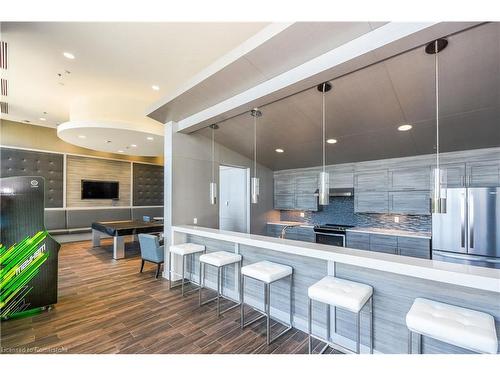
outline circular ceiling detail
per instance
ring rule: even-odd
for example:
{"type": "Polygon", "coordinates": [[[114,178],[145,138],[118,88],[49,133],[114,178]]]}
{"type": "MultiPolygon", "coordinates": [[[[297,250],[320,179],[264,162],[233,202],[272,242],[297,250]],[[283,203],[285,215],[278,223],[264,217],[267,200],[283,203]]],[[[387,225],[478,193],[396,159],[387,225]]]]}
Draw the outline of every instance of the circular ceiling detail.
{"type": "Polygon", "coordinates": [[[80,98],[72,104],[70,114],[70,121],[60,124],[57,128],[58,137],[67,142],[79,146],[99,151],[140,156],[158,156],[163,154],[163,125],[149,118],[144,115],[148,104],[130,98],[102,97],[80,98]]]}

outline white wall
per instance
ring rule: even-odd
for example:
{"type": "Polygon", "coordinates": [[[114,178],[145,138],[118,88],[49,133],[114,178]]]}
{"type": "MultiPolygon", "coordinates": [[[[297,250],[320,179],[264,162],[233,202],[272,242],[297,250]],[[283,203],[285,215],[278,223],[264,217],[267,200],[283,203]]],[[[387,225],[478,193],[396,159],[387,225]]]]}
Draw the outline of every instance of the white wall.
{"type": "MultiPolygon", "coordinates": [[[[217,229],[219,225],[219,205],[211,205],[209,199],[209,184],[211,180],[212,165],[211,158],[211,140],[198,134],[184,134],[175,132],[176,123],[170,122],[165,125],[165,235],[169,238],[171,225],[193,224],[193,218],[197,217],[198,225],[217,229]]],[[[258,164],[257,173],[261,180],[260,185],[260,199],[257,205],[252,204],[250,214],[250,233],[265,234],[267,221],[279,219],[279,212],[273,209],[273,171],[258,164]]],[[[219,144],[216,144],[215,153],[216,167],[215,172],[218,183],[219,165],[226,165],[250,168],[253,174],[253,161],[219,144]]]]}

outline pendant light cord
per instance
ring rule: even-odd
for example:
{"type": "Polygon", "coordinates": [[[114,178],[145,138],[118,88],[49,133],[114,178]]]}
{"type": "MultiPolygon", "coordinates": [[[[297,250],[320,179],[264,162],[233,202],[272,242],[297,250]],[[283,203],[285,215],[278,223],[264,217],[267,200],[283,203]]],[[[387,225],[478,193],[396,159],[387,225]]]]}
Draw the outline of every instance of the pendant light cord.
{"type": "Polygon", "coordinates": [[[435,42],[435,87],[436,109],[436,167],[438,170],[439,175],[439,179],[441,178],[439,168],[440,167],[439,160],[439,72],[438,43],[438,39],[435,42]]]}
{"type": "Polygon", "coordinates": [[[326,151],[325,147],[326,139],[326,133],[325,106],[325,95],[326,83],[323,83],[322,98],[322,123],[323,137],[322,141],[323,159],[323,172],[325,172],[326,168],[325,169],[326,159],[326,151]]]}
{"type": "Polygon", "coordinates": [[[215,129],[216,128],[212,127],[212,181],[214,184],[215,180],[215,129]]]}
{"type": "Polygon", "coordinates": [[[257,154],[257,138],[256,140],[257,134],[257,115],[255,115],[254,118],[254,178],[258,177],[257,176],[257,160],[256,162],[257,154]]]}

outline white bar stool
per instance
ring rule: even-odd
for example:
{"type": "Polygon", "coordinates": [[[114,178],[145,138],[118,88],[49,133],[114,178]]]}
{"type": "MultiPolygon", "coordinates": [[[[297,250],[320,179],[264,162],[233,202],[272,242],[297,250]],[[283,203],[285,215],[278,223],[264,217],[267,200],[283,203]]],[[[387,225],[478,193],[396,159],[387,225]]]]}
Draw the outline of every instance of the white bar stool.
{"type": "Polygon", "coordinates": [[[408,353],[412,354],[413,333],[417,335],[418,345],[418,354],[422,353],[422,335],[450,344],[479,353],[492,354],[497,354],[498,348],[498,340],[493,316],[486,313],[438,302],[423,298],[416,298],[411,308],[406,316],[406,323],[409,331],[408,340],[408,353]]]}
{"type": "Polygon", "coordinates": [[[321,351],[322,354],[328,347],[340,348],[349,352],[355,352],[349,349],[330,341],[330,306],[347,310],[356,314],[356,328],[357,334],[356,349],[355,353],[360,354],[360,312],[369,302],[370,310],[370,353],[373,353],[373,288],[367,285],[330,276],[327,276],[322,279],[308,288],[308,323],[309,345],[309,353],[312,353],[312,342],[313,338],[321,341],[326,344],[321,351]],[[327,335],[326,339],[312,334],[312,301],[320,302],[327,305],[327,335]]]}
{"type": "MultiPolygon", "coordinates": [[[[205,253],[206,250],[204,245],[202,245],[191,243],[181,243],[183,244],[171,245],[169,249],[169,270],[168,268],[169,276],[169,290],[176,287],[181,286],[181,295],[184,296],[185,274],[185,269],[186,257],[189,255],[191,258],[193,264],[194,262],[194,255],[197,253],[205,253]],[[182,274],[175,273],[172,269],[173,255],[178,255],[182,257],[182,274]],[[172,286],[172,277],[174,274],[182,277],[181,282],[177,285],[172,286]]],[[[191,292],[196,291],[198,288],[188,291],[191,292]]],[[[192,283],[191,281],[188,282],[192,283]]]]}
{"type": "Polygon", "coordinates": [[[292,328],[292,298],[293,276],[293,268],[289,266],[268,261],[262,261],[245,266],[241,268],[240,297],[241,295],[241,329],[265,317],[267,318],[266,331],[266,340],[268,345],[280,337],[292,328]],[[270,324],[271,317],[270,313],[271,299],[271,284],[288,276],[290,284],[289,295],[290,300],[289,311],[289,326],[283,323],[287,328],[282,332],[271,339],[270,324]],[[261,313],[262,315],[245,323],[244,318],[244,284],[245,276],[264,283],[264,300],[265,312],[253,307],[252,308],[261,313]]]}
{"type": "Polygon", "coordinates": [[[232,300],[231,298],[222,295],[223,291],[223,280],[225,271],[225,267],[234,264],[238,264],[238,281],[240,284],[241,280],[239,276],[241,272],[242,262],[242,257],[241,255],[224,251],[218,251],[201,255],[199,260],[200,262],[199,291],[199,307],[215,300],[217,301],[217,314],[218,316],[234,308],[238,307],[241,303],[241,294],[238,301],[232,300]],[[209,265],[217,268],[217,296],[202,302],[202,289],[204,288],[205,280],[205,265],[209,265]],[[220,299],[221,297],[236,303],[235,304],[221,312],[220,309],[220,299]]]}

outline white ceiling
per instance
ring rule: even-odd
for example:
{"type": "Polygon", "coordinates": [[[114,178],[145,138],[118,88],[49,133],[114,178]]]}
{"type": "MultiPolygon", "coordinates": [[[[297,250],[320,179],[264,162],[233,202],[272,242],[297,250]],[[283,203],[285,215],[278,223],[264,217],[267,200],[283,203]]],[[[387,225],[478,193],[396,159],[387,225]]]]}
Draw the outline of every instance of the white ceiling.
{"type": "MultiPolygon", "coordinates": [[[[425,53],[423,46],[334,80],[332,90],[327,95],[327,136],[338,139],[338,144],[327,146],[327,161],[331,164],[433,153],[435,145],[434,57],[425,53]],[[407,132],[396,131],[398,126],[406,123],[413,124],[413,129],[407,132]]],[[[447,151],[500,146],[500,23],[488,23],[449,37],[449,46],[439,55],[440,65],[441,151],[447,151]]],[[[295,95],[262,107],[263,116],[259,119],[258,142],[258,161],[275,170],[315,166],[321,164],[321,95],[314,87],[295,95]],[[281,154],[275,152],[276,147],[286,151],[281,154]]],[[[249,157],[253,155],[252,117],[246,113],[220,123],[220,128],[216,133],[217,141],[249,157]]],[[[201,132],[210,135],[205,128],[201,132]]]]}
{"type": "Polygon", "coordinates": [[[32,124],[54,127],[68,120],[71,103],[77,98],[96,95],[127,95],[148,103],[152,103],[228,52],[265,27],[267,23],[67,23],[49,22],[17,23],[2,22],[1,27],[1,39],[9,44],[9,68],[6,73],[9,84],[8,96],[1,99],[9,103],[9,114],[5,118],[16,121],[29,120],[32,124]],[[62,54],[65,50],[77,56],[74,60],[65,59],[62,54]],[[151,85],[160,85],[160,91],[153,91],[151,85]],[[44,117],[47,121],[41,121],[39,117],[44,117]]]}

